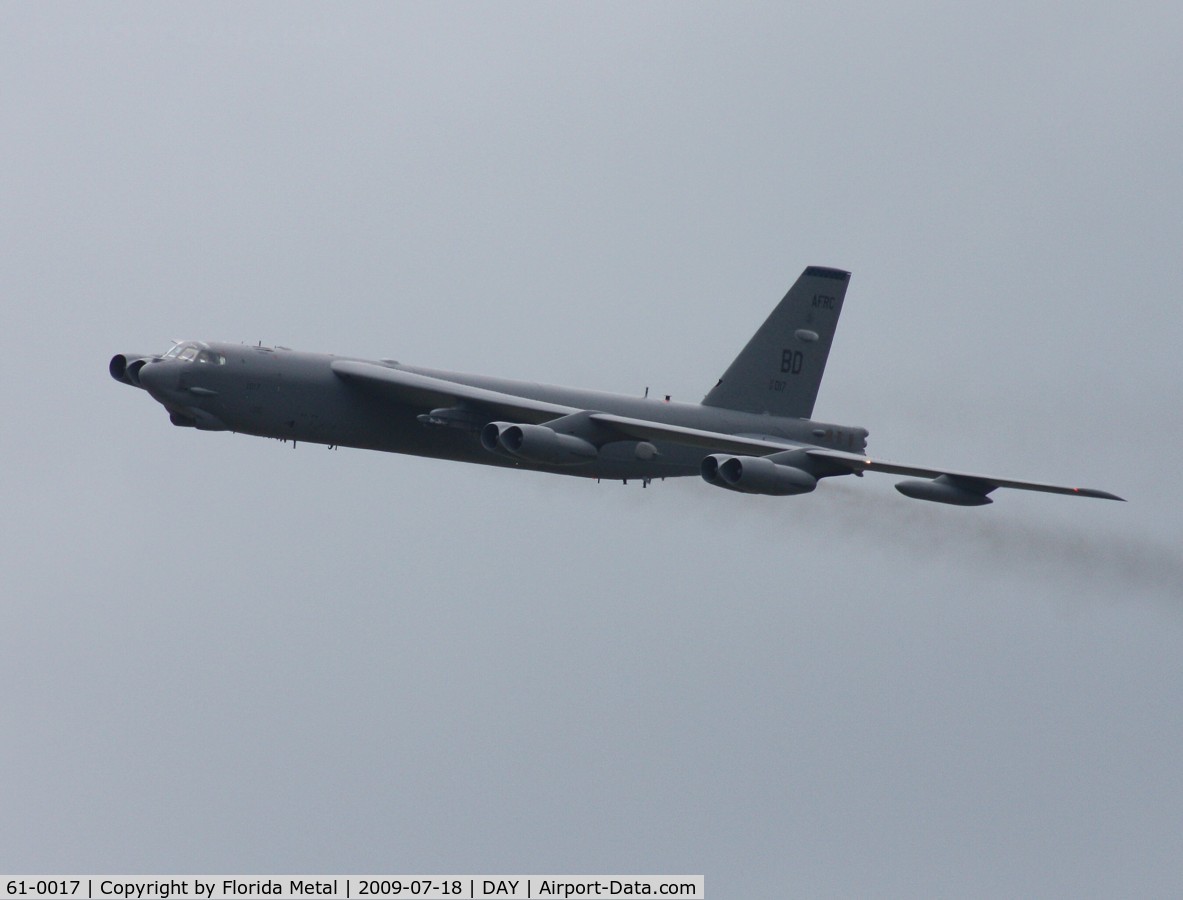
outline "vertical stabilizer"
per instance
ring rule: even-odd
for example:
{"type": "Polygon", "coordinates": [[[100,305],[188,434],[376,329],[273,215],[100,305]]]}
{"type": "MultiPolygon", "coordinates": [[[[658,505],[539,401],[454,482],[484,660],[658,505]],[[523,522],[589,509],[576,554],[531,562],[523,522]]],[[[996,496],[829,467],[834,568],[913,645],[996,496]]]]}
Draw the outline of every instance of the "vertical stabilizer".
{"type": "Polygon", "coordinates": [[[703,401],[703,405],[789,417],[811,418],[850,276],[848,271],[810,265],[802,274],[703,401]]]}

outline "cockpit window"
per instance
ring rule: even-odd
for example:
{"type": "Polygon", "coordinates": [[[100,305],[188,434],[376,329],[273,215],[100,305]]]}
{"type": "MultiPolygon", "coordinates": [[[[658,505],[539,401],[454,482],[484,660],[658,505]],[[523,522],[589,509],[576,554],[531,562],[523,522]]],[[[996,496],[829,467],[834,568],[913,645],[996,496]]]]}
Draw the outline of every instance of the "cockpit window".
{"type": "Polygon", "coordinates": [[[173,347],[163,355],[161,359],[176,359],[181,361],[205,363],[209,364],[224,365],[226,361],[225,356],[211,350],[202,343],[193,341],[179,341],[174,343],[173,347]]]}

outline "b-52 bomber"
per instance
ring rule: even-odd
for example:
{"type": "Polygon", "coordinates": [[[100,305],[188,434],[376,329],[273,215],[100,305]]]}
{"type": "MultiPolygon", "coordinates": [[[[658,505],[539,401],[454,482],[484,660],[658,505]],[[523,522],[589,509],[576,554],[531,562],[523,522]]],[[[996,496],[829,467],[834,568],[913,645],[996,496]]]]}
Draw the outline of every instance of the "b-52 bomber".
{"type": "Polygon", "coordinates": [[[889,462],[866,455],[867,429],[812,420],[813,409],[850,278],[848,271],[810,265],[699,404],[613,394],[409,366],[390,360],[373,361],[273,347],[194,341],[178,341],[163,355],[117,354],[108,366],[115,380],[142,389],[166,408],[174,425],[336,446],[343,446],[602,479],[643,481],[699,474],[708,484],[740,493],[782,496],[809,493],[826,477],[877,472],[909,476],[895,486],[906,497],[962,506],[991,504],[991,492],[1003,488],[1122,500],[1108,492],[889,462]]]}

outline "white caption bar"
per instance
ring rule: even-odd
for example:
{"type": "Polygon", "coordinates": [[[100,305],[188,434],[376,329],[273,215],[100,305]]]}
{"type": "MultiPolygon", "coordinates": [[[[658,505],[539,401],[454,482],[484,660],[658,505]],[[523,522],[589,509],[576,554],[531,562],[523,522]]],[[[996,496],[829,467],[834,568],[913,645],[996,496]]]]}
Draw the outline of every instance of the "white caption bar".
{"type": "Polygon", "coordinates": [[[316,898],[320,900],[389,900],[395,898],[446,898],[450,900],[538,900],[603,897],[657,897],[704,898],[704,876],[632,876],[612,875],[590,876],[541,875],[517,876],[492,875],[270,876],[178,876],[134,877],[106,876],[64,877],[0,875],[0,899],[109,900],[174,900],[181,897],[196,900],[249,900],[254,897],[269,900],[316,898]]]}

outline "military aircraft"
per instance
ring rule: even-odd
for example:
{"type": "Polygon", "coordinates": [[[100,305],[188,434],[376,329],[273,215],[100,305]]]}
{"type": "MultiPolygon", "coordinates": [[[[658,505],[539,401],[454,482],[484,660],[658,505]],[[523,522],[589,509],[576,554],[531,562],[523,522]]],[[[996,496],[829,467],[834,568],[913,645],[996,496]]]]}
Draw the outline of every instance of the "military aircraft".
{"type": "Polygon", "coordinates": [[[815,421],[811,417],[850,277],[848,271],[811,265],[803,273],[700,404],[612,394],[409,366],[390,359],[375,361],[261,346],[179,340],[163,355],[119,354],[110,359],[109,372],[117,381],[143,389],[167,410],[174,425],[336,446],[343,446],[621,481],[699,475],[712,486],[747,494],[792,495],[813,491],[822,478],[873,471],[911,476],[895,485],[907,497],[962,506],[989,505],[994,489],[1007,488],[1119,500],[1113,493],[890,462],[866,456],[867,429],[815,421]]]}

